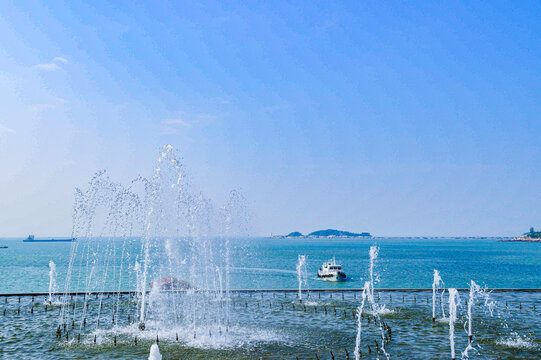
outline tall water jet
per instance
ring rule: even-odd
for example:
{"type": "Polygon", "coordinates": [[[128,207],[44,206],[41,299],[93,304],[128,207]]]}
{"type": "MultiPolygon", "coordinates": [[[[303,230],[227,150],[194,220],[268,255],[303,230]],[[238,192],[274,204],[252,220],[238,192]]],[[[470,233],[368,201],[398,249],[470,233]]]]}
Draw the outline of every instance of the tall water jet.
{"type": "MultiPolygon", "coordinates": [[[[379,252],[379,247],[374,245],[370,247],[369,253],[370,259],[369,271],[370,281],[370,295],[373,300],[374,297],[374,286],[375,282],[374,277],[374,270],[375,260],[377,259],[379,252]]],[[[373,306],[375,305],[375,302],[372,302],[373,306]]]]}
{"type": "Polygon", "coordinates": [[[53,301],[53,297],[57,290],[56,287],[56,267],[54,262],[50,260],[49,265],[49,284],[48,299],[48,303],[51,305],[53,301]]]}
{"type": "Polygon", "coordinates": [[[384,313],[391,311],[386,309],[386,305],[379,305],[376,301],[374,293],[375,283],[379,280],[375,274],[375,263],[379,254],[379,247],[375,245],[370,247],[369,254],[370,259],[369,263],[369,267],[370,287],[367,296],[372,308],[372,312],[374,316],[379,316],[380,313],[384,313]]]}
{"type": "Polygon", "coordinates": [[[379,247],[375,245],[370,247],[369,253],[370,259],[369,272],[370,280],[369,282],[366,296],[371,304],[372,310],[372,314],[377,320],[381,336],[381,350],[388,360],[390,356],[385,350],[385,333],[383,328],[381,319],[380,314],[387,312],[385,304],[381,306],[376,303],[374,292],[374,283],[378,280],[375,277],[375,262],[378,256],[379,252],[379,247]]]}
{"type": "MultiPolygon", "coordinates": [[[[433,293],[432,300],[432,321],[435,322],[436,316],[436,292],[443,283],[442,279],[438,270],[434,269],[434,278],[432,286],[433,293]]],[[[443,316],[445,317],[445,313],[443,316]]]]}
{"type": "Polygon", "coordinates": [[[467,311],[468,323],[468,335],[469,343],[471,343],[473,338],[472,331],[472,308],[474,304],[475,297],[475,293],[480,290],[480,287],[472,280],[471,279],[470,288],[467,311]]]}
{"type": "Polygon", "coordinates": [[[473,308],[476,298],[480,297],[484,299],[484,304],[488,309],[491,317],[493,316],[493,312],[495,304],[490,298],[489,292],[482,288],[471,279],[470,286],[469,297],[467,306],[467,317],[468,321],[467,323],[468,345],[462,353],[463,358],[469,358],[469,351],[473,349],[472,343],[473,341],[473,308]]]}
{"type": "Polygon", "coordinates": [[[233,237],[244,236],[249,233],[249,213],[246,206],[246,200],[241,192],[236,190],[230,192],[228,201],[221,209],[221,216],[222,222],[221,226],[224,232],[224,251],[223,255],[224,259],[225,287],[225,315],[228,320],[230,316],[231,306],[230,298],[231,280],[230,274],[231,266],[231,258],[230,241],[233,237]]]}
{"type": "Polygon", "coordinates": [[[456,360],[455,353],[455,336],[454,332],[455,328],[455,323],[457,319],[457,307],[460,302],[458,291],[454,288],[448,288],[449,296],[449,334],[451,350],[451,356],[452,360],[456,360]]]}
{"type": "Polygon", "coordinates": [[[358,360],[360,359],[360,346],[361,339],[362,317],[362,313],[367,296],[367,292],[370,290],[370,286],[371,286],[369,281],[366,281],[364,287],[363,287],[361,304],[357,309],[357,331],[355,349],[354,348],[355,359],[358,360]]]}
{"type": "Polygon", "coordinates": [[[473,349],[472,344],[473,339],[472,320],[472,309],[474,304],[475,298],[476,293],[480,288],[472,279],[470,285],[469,298],[467,304],[467,316],[468,322],[467,324],[468,344],[466,348],[462,353],[462,358],[469,358],[469,351],[473,349]]]}
{"type": "Polygon", "coordinates": [[[302,287],[303,281],[306,285],[307,281],[307,278],[306,280],[307,275],[306,264],[306,256],[304,255],[300,255],[299,253],[298,258],[298,262],[296,267],[298,279],[298,298],[301,303],[302,301],[302,287]]]}

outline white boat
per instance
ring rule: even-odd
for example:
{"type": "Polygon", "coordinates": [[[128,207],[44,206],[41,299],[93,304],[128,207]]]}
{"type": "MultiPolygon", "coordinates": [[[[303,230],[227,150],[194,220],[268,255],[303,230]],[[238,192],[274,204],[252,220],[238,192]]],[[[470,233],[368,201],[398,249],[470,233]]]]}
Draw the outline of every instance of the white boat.
{"type": "Polygon", "coordinates": [[[346,275],[342,268],[341,264],[336,264],[334,256],[333,259],[327,262],[324,262],[322,266],[318,271],[317,275],[320,279],[328,281],[346,281],[346,275]]]}

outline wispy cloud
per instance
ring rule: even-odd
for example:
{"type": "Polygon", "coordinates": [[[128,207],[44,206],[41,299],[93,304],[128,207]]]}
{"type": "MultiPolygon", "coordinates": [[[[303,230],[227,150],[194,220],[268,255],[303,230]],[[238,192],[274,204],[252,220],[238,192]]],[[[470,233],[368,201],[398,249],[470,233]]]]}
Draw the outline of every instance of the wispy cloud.
{"type": "Polygon", "coordinates": [[[178,134],[182,133],[181,128],[188,128],[192,126],[192,123],[183,119],[179,118],[174,118],[176,119],[169,119],[162,121],[162,128],[160,132],[161,134],[166,135],[171,135],[178,134]]]}
{"type": "Polygon", "coordinates": [[[5,133],[14,133],[16,132],[12,129],[5,126],[1,124],[0,125],[0,134],[5,133]]]}
{"type": "Polygon", "coordinates": [[[35,65],[34,67],[40,70],[49,71],[54,71],[62,69],[60,65],[69,63],[67,59],[63,57],[54,57],[50,63],[43,63],[35,65]]]}
{"type": "Polygon", "coordinates": [[[53,57],[53,62],[60,62],[66,64],[68,64],[68,60],[66,58],[62,57],[55,57],[54,59],[53,57]]]}
{"type": "Polygon", "coordinates": [[[65,99],[57,97],[56,99],[55,97],[55,102],[49,103],[44,103],[34,104],[30,106],[31,111],[38,113],[41,112],[58,108],[60,106],[65,103],[65,99]]]}
{"type": "Polygon", "coordinates": [[[216,116],[211,114],[201,113],[197,113],[199,114],[194,115],[194,118],[197,119],[193,121],[195,122],[199,122],[199,120],[212,120],[216,118],[216,116]]]}
{"type": "Polygon", "coordinates": [[[52,71],[59,70],[62,68],[55,63],[41,63],[43,64],[39,64],[35,65],[35,68],[42,70],[48,71],[52,71]]]}
{"type": "Polygon", "coordinates": [[[165,125],[181,125],[187,127],[193,126],[191,125],[193,124],[189,122],[182,119],[170,119],[163,121],[164,126],[165,125]]]}
{"type": "Polygon", "coordinates": [[[43,112],[43,111],[55,109],[57,106],[56,104],[44,103],[40,104],[35,104],[31,105],[31,110],[34,112],[43,112]]]}
{"type": "Polygon", "coordinates": [[[216,116],[210,114],[202,113],[190,115],[183,115],[173,118],[162,121],[162,129],[160,133],[166,135],[175,134],[179,134],[183,131],[181,130],[190,128],[194,125],[207,120],[211,120],[216,118],[216,116]]]}

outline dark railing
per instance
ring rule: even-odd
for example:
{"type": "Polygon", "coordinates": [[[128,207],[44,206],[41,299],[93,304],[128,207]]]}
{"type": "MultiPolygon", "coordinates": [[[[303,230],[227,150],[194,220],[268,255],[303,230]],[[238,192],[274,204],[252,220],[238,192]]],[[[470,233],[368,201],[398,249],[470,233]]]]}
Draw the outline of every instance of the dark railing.
{"type": "MultiPolygon", "coordinates": [[[[298,293],[298,289],[231,289],[229,293],[274,293],[298,293]]],[[[108,295],[119,294],[135,294],[139,292],[135,291],[108,291],[98,292],[94,291],[90,292],[79,291],[77,292],[68,292],[70,293],[58,292],[54,293],[55,296],[62,295],[66,295],[70,296],[102,294],[108,295]]],[[[432,292],[432,288],[387,288],[382,288],[373,290],[376,292],[432,292]]],[[[541,292],[541,288],[530,288],[526,289],[516,288],[495,288],[487,290],[495,293],[516,292],[537,293],[541,292]]],[[[363,289],[350,288],[346,289],[302,289],[303,293],[311,292],[315,293],[322,292],[334,292],[339,293],[358,292],[362,292],[363,289]]],[[[27,296],[48,296],[49,292],[40,292],[36,293],[0,293],[0,297],[27,296]]],[[[163,290],[167,292],[178,292],[182,293],[188,290],[163,290]]],[[[457,291],[466,292],[470,290],[469,288],[461,288],[457,291]]],[[[201,292],[206,290],[195,290],[201,292]]],[[[150,289],[146,292],[149,293],[150,289]]],[[[210,291],[215,292],[215,290],[210,291]]]]}

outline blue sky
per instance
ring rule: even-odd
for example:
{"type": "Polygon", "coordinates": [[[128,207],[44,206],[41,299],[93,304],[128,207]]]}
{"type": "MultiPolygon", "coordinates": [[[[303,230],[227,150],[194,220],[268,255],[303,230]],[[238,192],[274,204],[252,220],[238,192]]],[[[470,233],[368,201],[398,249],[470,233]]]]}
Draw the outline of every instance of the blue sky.
{"type": "Polygon", "coordinates": [[[253,235],[332,228],[371,232],[376,235],[514,235],[541,224],[538,202],[541,196],[541,6],[538,1],[508,2],[341,2],[166,2],[130,2],[18,1],[0,3],[0,200],[0,236],[23,236],[30,233],[54,235],[70,234],[74,187],[84,187],[95,171],[107,168],[113,178],[124,182],[141,174],[150,174],[160,145],[171,144],[178,149],[197,187],[220,203],[231,188],[243,190],[253,214],[253,235]]]}

